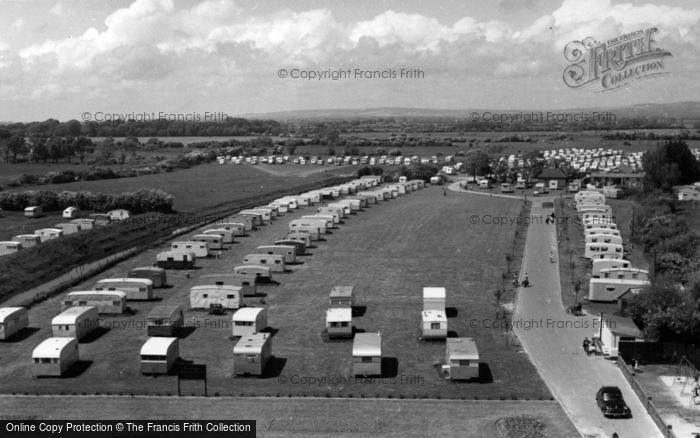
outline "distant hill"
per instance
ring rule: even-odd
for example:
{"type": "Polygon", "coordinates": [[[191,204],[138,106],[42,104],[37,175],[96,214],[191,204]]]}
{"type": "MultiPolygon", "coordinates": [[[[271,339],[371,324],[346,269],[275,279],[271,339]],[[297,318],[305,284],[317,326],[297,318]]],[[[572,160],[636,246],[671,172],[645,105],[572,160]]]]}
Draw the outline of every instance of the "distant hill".
{"type": "MultiPolygon", "coordinates": [[[[464,118],[474,111],[482,112],[488,111],[503,113],[550,111],[546,109],[534,109],[528,108],[508,110],[483,108],[461,109],[441,109],[386,107],[378,108],[338,109],[308,110],[297,110],[262,113],[245,114],[240,117],[255,119],[271,119],[281,121],[299,119],[366,119],[387,117],[400,118],[464,118]]],[[[558,112],[576,112],[609,111],[615,113],[618,119],[639,118],[667,118],[685,120],[700,120],[700,102],[692,101],[688,102],[664,103],[658,104],[650,103],[619,107],[595,107],[551,110],[558,112]]]]}

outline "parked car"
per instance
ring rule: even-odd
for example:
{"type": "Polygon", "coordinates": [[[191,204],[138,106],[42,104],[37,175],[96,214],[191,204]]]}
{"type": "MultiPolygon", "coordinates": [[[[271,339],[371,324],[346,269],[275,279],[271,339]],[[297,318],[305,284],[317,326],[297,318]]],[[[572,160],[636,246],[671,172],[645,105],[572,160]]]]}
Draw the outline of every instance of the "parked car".
{"type": "Polygon", "coordinates": [[[604,386],[599,389],[596,395],[596,402],[605,417],[611,417],[624,418],[631,417],[631,411],[625,402],[621,391],[618,387],[608,386],[604,386]]]}

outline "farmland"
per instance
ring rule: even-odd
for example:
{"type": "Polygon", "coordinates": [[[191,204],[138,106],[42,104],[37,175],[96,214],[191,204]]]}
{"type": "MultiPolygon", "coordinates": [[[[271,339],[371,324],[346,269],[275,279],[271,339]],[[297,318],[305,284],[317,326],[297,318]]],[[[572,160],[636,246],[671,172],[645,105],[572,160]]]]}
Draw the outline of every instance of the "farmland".
{"type": "MultiPolygon", "coordinates": [[[[160,189],[175,196],[174,210],[182,212],[196,212],[201,209],[245,198],[256,194],[320,180],[329,176],[351,174],[356,170],[345,167],[322,168],[318,169],[298,166],[278,166],[283,170],[268,172],[261,170],[254,166],[221,165],[212,163],[174,172],[127,178],[78,182],[11,189],[16,191],[35,190],[75,191],[86,190],[96,193],[107,193],[114,194],[136,191],[145,188],[160,189]]],[[[14,235],[62,222],[59,212],[49,212],[45,218],[30,220],[25,219],[21,212],[5,212],[4,217],[0,217],[0,240],[7,239],[14,235]]]]}
{"type": "MultiPolygon", "coordinates": [[[[489,197],[451,194],[443,197],[439,188],[432,187],[371,207],[347,219],[298,264],[290,266],[290,272],[275,276],[280,285],[261,285],[262,298],[252,298],[247,305],[265,304],[268,308],[274,358],[264,378],[232,378],[231,314],[216,316],[194,311],[186,312],[187,329],[181,340],[181,356],[184,360],[207,364],[210,392],[225,395],[280,395],[424,398],[549,399],[551,395],[512,335],[507,346],[505,332],[495,320],[492,291],[500,281],[504,256],[515,238],[510,230],[491,231],[465,225],[469,214],[476,212],[496,216],[514,216],[520,212],[520,201],[489,197]],[[481,356],[483,379],[477,383],[451,383],[443,379],[436,365],[445,360],[445,343],[418,340],[421,286],[442,285],[448,290],[449,329],[454,335],[475,337],[481,356]],[[352,321],[358,331],[382,331],[384,340],[384,380],[350,380],[351,341],[324,342],[322,335],[329,288],[339,284],[354,284],[361,312],[352,321]]],[[[146,338],[143,319],[156,302],[131,302],[134,315],[102,318],[103,327],[91,342],[81,344],[82,368],[70,378],[34,380],[28,365],[33,347],[50,335],[50,320],[58,312],[59,298],[52,298],[30,309],[31,325],[39,329],[18,342],[0,344],[0,390],[5,393],[99,393],[174,394],[177,384],[175,376],[153,378],[139,375],[138,350],[146,338]]],[[[279,219],[232,245],[220,259],[201,260],[202,269],[191,271],[191,279],[181,271],[169,271],[170,289],[157,289],[160,303],[186,303],[189,290],[201,273],[228,271],[257,246],[274,241],[285,232],[287,221],[311,210],[307,208],[279,219]]],[[[114,267],[99,277],[122,274],[131,267],[152,265],[157,250],[152,249],[114,267]]],[[[95,280],[90,280],[75,289],[88,288],[95,280]]]]}

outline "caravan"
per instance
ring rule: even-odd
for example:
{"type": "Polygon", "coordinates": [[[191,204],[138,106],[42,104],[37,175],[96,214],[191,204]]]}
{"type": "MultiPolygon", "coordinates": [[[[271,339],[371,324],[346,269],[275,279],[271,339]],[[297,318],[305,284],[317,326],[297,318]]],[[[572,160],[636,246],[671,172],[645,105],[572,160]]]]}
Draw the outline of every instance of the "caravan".
{"type": "Polygon", "coordinates": [[[215,285],[203,285],[195,286],[190,289],[190,307],[193,309],[209,309],[213,306],[220,306],[225,309],[238,309],[241,305],[241,299],[242,291],[241,287],[229,285],[215,285]]]}
{"type": "Polygon", "coordinates": [[[174,251],[184,253],[194,253],[195,256],[199,258],[206,258],[210,252],[208,243],[204,242],[196,241],[177,241],[171,243],[171,250],[174,251]]]}
{"type": "Polygon", "coordinates": [[[150,279],[144,278],[111,278],[98,281],[94,286],[94,290],[101,291],[121,291],[126,293],[126,300],[151,300],[154,298],[153,289],[153,283],[150,279]]]}
{"type": "Polygon", "coordinates": [[[585,249],[584,258],[591,259],[614,258],[623,258],[623,246],[618,244],[592,243],[585,243],[585,249]]]}
{"type": "Polygon", "coordinates": [[[285,262],[285,258],[283,255],[271,254],[248,254],[243,258],[243,262],[247,265],[258,265],[269,266],[272,272],[284,272],[286,269],[285,262]]]}

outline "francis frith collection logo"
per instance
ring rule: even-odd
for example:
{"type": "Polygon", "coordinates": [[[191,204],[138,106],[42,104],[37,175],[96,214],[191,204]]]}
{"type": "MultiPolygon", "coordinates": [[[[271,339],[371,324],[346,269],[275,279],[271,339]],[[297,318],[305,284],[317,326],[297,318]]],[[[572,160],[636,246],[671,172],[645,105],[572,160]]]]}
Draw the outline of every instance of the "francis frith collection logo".
{"type": "Polygon", "coordinates": [[[613,90],[636,80],[658,75],[666,74],[665,58],[672,55],[669,51],[656,47],[656,42],[653,38],[658,29],[654,27],[622,35],[602,43],[591,37],[586,38],[580,41],[573,41],[567,44],[564,50],[564,55],[567,61],[572,63],[564,69],[563,76],[564,83],[570,88],[578,88],[595,83],[599,83],[603,91],[613,90]]]}

